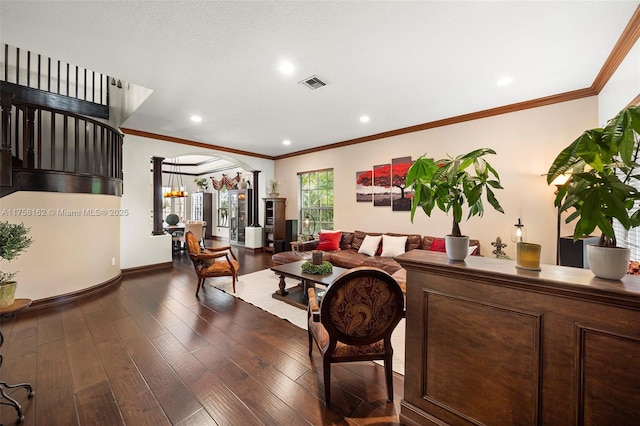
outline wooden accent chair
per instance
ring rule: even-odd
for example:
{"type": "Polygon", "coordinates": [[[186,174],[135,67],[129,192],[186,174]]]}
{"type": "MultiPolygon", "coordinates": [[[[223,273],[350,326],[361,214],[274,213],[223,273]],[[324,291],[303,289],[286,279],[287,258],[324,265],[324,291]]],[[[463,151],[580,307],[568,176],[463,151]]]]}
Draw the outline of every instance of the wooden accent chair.
{"type": "Polygon", "coordinates": [[[314,339],[322,354],[325,395],[325,404],[330,407],[330,375],[332,363],[371,360],[383,360],[384,364],[388,402],[393,400],[393,382],[391,334],[403,316],[404,308],[404,298],[400,287],[394,278],[381,269],[369,267],[359,267],[350,270],[339,276],[327,289],[319,307],[314,288],[309,288],[308,323],[309,353],[311,357],[314,339]]]}
{"type": "Polygon", "coordinates": [[[206,278],[225,276],[231,276],[232,280],[233,292],[235,293],[235,285],[239,268],[239,264],[235,255],[230,246],[201,248],[200,243],[191,231],[186,231],[185,236],[188,252],[194,266],[198,279],[196,294],[197,298],[200,289],[203,285],[206,278]]]}

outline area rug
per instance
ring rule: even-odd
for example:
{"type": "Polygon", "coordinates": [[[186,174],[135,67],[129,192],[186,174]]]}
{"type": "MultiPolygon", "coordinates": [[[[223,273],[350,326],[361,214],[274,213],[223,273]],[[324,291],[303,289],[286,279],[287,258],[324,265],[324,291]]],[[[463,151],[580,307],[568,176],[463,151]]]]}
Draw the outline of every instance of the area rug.
{"type": "MultiPolygon", "coordinates": [[[[264,310],[286,320],[303,329],[307,329],[307,312],[272,297],[273,293],[278,289],[279,277],[269,269],[256,272],[240,276],[236,284],[236,293],[232,291],[232,279],[221,279],[209,280],[208,284],[235,296],[264,310]]],[[[405,329],[405,322],[403,318],[396,328],[392,336],[392,345],[394,350],[393,371],[404,375],[405,329]]],[[[296,286],[297,281],[290,278],[286,278],[287,288],[296,286]]]]}

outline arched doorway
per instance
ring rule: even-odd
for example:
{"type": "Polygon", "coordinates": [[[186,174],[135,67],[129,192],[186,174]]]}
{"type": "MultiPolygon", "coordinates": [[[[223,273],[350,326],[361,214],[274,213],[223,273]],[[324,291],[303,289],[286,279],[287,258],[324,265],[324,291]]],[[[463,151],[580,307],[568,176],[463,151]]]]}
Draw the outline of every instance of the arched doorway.
{"type": "Polygon", "coordinates": [[[245,170],[242,166],[233,160],[205,154],[184,154],[171,158],[165,158],[162,162],[162,211],[161,215],[164,221],[171,214],[177,215],[181,223],[191,220],[204,220],[207,224],[205,239],[217,238],[228,239],[230,235],[229,222],[229,189],[235,189],[251,183],[252,173],[245,170]]]}

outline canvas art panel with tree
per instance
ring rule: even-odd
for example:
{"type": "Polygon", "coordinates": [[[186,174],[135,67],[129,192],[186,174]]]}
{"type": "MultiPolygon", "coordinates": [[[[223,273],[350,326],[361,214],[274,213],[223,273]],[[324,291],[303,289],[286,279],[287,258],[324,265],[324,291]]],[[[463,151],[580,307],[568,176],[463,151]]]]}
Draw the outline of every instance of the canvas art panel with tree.
{"type": "Polygon", "coordinates": [[[410,189],[406,188],[405,189],[407,173],[412,164],[411,158],[410,156],[404,157],[392,159],[391,166],[391,188],[392,210],[395,211],[411,211],[411,197],[412,193],[410,189]]]}
{"type": "Polygon", "coordinates": [[[356,202],[372,202],[373,198],[372,194],[373,176],[372,170],[365,171],[356,172],[356,202]]]}
{"type": "Polygon", "coordinates": [[[391,164],[385,164],[381,165],[373,165],[373,188],[374,206],[391,206],[391,164]]]}

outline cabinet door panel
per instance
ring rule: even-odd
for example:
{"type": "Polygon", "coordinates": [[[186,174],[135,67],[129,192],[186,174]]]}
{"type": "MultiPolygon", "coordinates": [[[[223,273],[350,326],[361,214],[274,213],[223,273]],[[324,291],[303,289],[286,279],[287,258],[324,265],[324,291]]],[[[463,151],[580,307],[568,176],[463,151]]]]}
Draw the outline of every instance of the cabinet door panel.
{"type": "Polygon", "coordinates": [[[263,244],[263,248],[265,251],[272,252],[276,249],[276,242],[283,242],[279,244],[281,251],[283,248],[286,235],[285,219],[286,203],[286,198],[264,198],[265,208],[263,244]]]}

